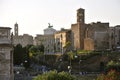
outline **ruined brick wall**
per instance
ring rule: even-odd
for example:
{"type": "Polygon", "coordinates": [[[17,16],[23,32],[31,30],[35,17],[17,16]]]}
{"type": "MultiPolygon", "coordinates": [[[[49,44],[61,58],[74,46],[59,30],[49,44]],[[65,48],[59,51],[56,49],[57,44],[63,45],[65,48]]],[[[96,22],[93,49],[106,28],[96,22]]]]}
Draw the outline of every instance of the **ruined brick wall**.
{"type": "Polygon", "coordinates": [[[85,38],[84,41],[84,50],[94,50],[94,40],[89,38],[85,38]]]}
{"type": "Polygon", "coordinates": [[[81,48],[80,47],[80,29],[78,25],[79,24],[72,24],[71,26],[72,34],[73,38],[72,39],[74,48],[77,49],[81,48]]]}

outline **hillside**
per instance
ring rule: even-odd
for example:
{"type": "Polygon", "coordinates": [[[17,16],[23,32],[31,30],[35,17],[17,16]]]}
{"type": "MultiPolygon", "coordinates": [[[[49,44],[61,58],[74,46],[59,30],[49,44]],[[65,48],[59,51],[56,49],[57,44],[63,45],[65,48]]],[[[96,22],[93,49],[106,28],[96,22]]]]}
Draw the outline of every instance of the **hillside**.
{"type": "MultiPolygon", "coordinates": [[[[82,54],[83,55],[79,54],[77,59],[71,60],[72,70],[72,71],[77,72],[81,71],[92,72],[96,72],[100,71],[100,69],[101,61],[104,65],[105,67],[107,63],[112,60],[114,61],[118,61],[119,63],[120,59],[120,52],[105,52],[103,53],[96,53],[82,54]],[[78,61],[83,60],[80,62],[78,61]]],[[[60,62],[61,57],[59,54],[59,56],[55,55],[46,55],[45,58],[46,59],[44,63],[46,65],[52,68],[53,69],[58,69],[68,71],[67,67],[70,65],[70,59],[69,61],[68,57],[65,56],[63,60],[61,61],[60,62]]],[[[42,61],[42,58],[41,59],[42,61]]]]}
{"type": "MultiPolygon", "coordinates": [[[[100,68],[101,62],[105,64],[103,65],[106,66],[108,62],[112,60],[118,62],[120,62],[120,52],[110,52],[108,53],[107,51],[106,53],[102,54],[104,53],[101,54],[101,53],[94,55],[96,54],[91,55],[93,54],[86,55],[85,54],[86,58],[82,60],[82,61],[79,65],[80,72],[81,71],[94,72],[100,71],[101,66],[100,68]]],[[[74,70],[78,70],[78,68],[77,66],[76,68],[77,64],[75,61],[73,68],[74,70]]],[[[80,55],[82,59],[83,56],[80,55]]]]}

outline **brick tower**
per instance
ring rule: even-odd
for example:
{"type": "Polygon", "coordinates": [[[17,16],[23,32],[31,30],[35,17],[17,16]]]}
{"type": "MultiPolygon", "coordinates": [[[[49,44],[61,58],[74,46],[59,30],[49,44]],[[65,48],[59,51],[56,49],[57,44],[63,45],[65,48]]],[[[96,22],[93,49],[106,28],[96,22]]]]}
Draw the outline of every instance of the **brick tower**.
{"type": "Polygon", "coordinates": [[[74,44],[72,44],[75,49],[84,49],[84,44],[85,30],[85,10],[81,8],[77,10],[77,22],[78,23],[74,24],[71,25],[72,33],[73,39],[72,37],[73,41],[72,39],[73,43],[74,44]]]}
{"type": "Polygon", "coordinates": [[[14,26],[14,35],[17,36],[18,36],[18,25],[16,21],[16,24],[14,26]]]}
{"type": "Polygon", "coordinates": [[[83,23],[84,25],[85,21],[85,13],[84,9],[81,8],[77,10],[77,23],[83,23]]]}

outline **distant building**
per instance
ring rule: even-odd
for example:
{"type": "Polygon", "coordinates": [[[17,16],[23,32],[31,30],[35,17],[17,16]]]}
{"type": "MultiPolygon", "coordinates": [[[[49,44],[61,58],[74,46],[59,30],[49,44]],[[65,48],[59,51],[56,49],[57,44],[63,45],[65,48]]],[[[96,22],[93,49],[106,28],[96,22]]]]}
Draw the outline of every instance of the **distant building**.
{"type": "Polygon", "coordinates": [[[111,49],[115,49],[119,47],[120,47],[120,25],[116,25],[118,26],[110,27],[109,31],[110,39],[110,47],[111,49]]]}
{"type": "Polygon", "coordinates": [[[54,54],[54,43],[55,45],[54,41],[55,43],[54,37],[54,33],[57,31],[51,27],[54,27],[49,25],[48,28],[44,29],[44,35],[37,35],[34,40],[34,45],[39,45],[43,44],[44,46],[44,54],[54,54]]]}
{"type": "Polygon", "coordinates": [[[13,50],[12,46],[12,42],[11,31],[10,33],[11,28],[7,27],[0,27],[0,79],[3,80],[13,80],[13,57],[12,48],[13,50]]]}
{"type": "Polygon", "coordinates": [[[54,54],[54,43],[55,39],[54,41],[54,35],[44,35],[44,39],[45,39],[43,43],[44,45],[44,53],[47,54],[54,54]]]}
{"type": "Polygon", "coordinates": [[[53,35],[56,31],[56,30],[52,28],[54,27],[50,25],[50,22],[48,28],[44,29],[44,35],[53,35]]]}
{"type": "Polygon", "coordinates": [[[76,24],[72,24],[71,26],[72,36],[72,46],[76,49],[84,49],[84,45],[85,31],[85,13],[84,9],[81,8],[77,10],[77,23],[76,24]]]}
{"type": "Polygon", "coordinates": [[[44,34],[42,35],[37,35],[34,39],[34,43],[33,41],[33,37],[27,34],[21,35],[17,34],[19,33],[18,24],[16,23],[14,28],[15,32],[13,39],[13,41],[14,45],[21,44],[23,46],[34,44],[35,45],[39,45],[43,44],[45,48],[45,54],[63,53],[64,53],[64,47],[69,40],[71,43],[70,47],[72,51],[73,50],[101,50],[114,49],[118,47],[120,47],[120,25],[118,25],[114,27],[109,27],[109,23],[108,22],[102,23],[104,22],[95,22],[87,24],[85,22],[85,9],[81,8],[77,10],[76,24],[71,24],[71,29],[61,29],[61,31],[57,31],[49,24],[48,28],[44,29],[44,34]]]}
{"type": "Polygon", "coordinates": [[[26,34],[20,35],[18,34],[19,30],[18,28],[18,24],[16,23],[14,26],[14,30],[13,43],[16,47],[17,44],[20,44],[24,47],[28,45],[33,45],[33,37],[30,35],[26,34]]]}
{"type": "Polygon", "coordinates": [[[112,51],[112,49],[115,49],[115,36],[114,32],[115,34],[115,29],[114,28],[116,27],[110,27],[109,30],[109,44],[110,42],[109,47],[112,51]]]}
{"type": "Polygon", "coordinates": [[[120,46],[120,25],[118,25],[114,27],[115,31],[114,29],[114,34],[115,38],[114,36],[115,40],[115,47],[116,47],[120,46]]]}
{"type": "Polygon", "coordinates": [[[84,47],[85,50],[104,50],[109,49],[109,23],[104,23],[98,22],[96,23],[88,24],[85,31],[84,47]]]}
{"type": "Polygon", "coordinates": [[[33,43],[35,46],[43,44],[44,38],[44,36],[39,34],[38,33],[34,39],[34,42],[33,43]]]}
{"type": "Polygon", "coordinates": [[[17,44],[20,44],[24,47],[28,45],[33,45],[33,37],[32,36],[27,34],[22,34],[24,35],[14,36],[13,37],[13,43],[16,47],[17,44]]]}
{"type": "Polygon", "coordinates": [[[44,49],[45,47],[44,53],[47,54],[54,54],[55,53],[54,48],[55,50],[55,44],[54,35],[56,31],[53,27],[53,26],[50,25],[50,22],[48,28],[44,29],[44,38],[45,36],[44,41],[44,49]]]}
{"type": "MultiPolygon", "coordinates": [[[[71,42],[69,43],[73,42],[71,40],[71,30],[69,29],[61,29],[61,30],[56,32],[54,36],[55,36],[55,53],[62,53],[63,54],[65,50],[64,51],[64,47],[65,47],[67,42],[71,42]]],[[[69,47],[70,49],[71,47],[71,43],[69,47]]]]}
{"type": "Polygon", "coordinates": [[[54,35],[37,35],[34,40],[34,45],[44,45],[44,54],[54,54],[54,35]]]}
{"type": "Polygon", "coordinates": [[[86,24],[85,21],[84,17],[85,18],[84,14],[85,16],[85,10],[81,8],[77,10],[77,22],[76,24],[72,24],[71,26],[72,34],[72,45],[75,49],[88,50],[98,50],[109,49],[109,23],[103,23],[99,22],[90,24],[86,24]]]}

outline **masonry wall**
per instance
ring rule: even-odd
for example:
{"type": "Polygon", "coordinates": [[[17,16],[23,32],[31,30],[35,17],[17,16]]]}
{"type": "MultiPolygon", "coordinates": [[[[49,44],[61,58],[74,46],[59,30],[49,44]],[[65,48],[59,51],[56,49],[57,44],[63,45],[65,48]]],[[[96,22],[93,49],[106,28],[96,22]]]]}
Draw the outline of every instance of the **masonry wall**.
{"type": "Polygon", "coordinates": [[[71,27],[73,38],[72,42],[73,40],[73,45],[75,49],[80,49],[80,29],[78,25],[79,24],[72,24],[71,27]]]}
{"type": "Polygon", "coordinates": [[[87,38],[85,38],[84,41],[84,50],[94,50],[94,43],[93,39],[87,38]]]}

